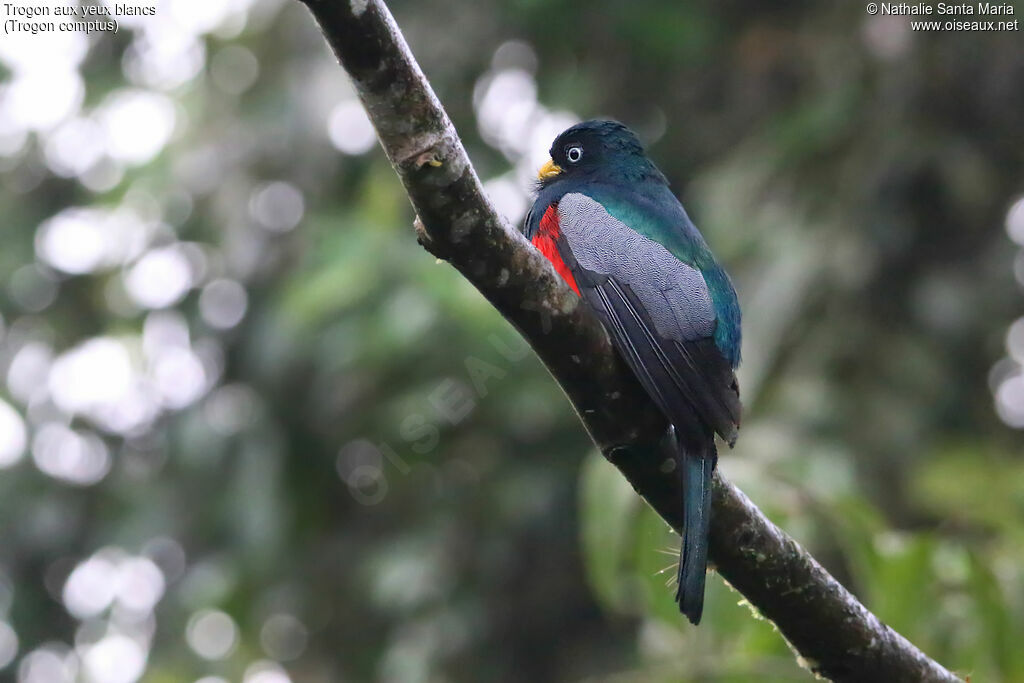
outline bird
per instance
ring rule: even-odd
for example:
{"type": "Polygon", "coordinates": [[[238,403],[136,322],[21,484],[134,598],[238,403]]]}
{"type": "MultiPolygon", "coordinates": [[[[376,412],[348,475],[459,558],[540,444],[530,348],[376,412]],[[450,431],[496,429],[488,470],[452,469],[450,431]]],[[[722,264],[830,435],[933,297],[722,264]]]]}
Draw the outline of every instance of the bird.
{"type": "Polygon", "coordinates": [[[712,476],[717,464],[716,434],[732,447],[737,439],[742,411],[736,374],[741,358],[741,313],[735,288],[671,189],[665,175],[650,161],[636,134],[618,121],[588,120],[568,128],[556,137],[536,181],[534,202],[521,228],[524,235],[549,261],[557,273],[599,318],[617,351],[669,424],[668,433],[677,470],[681,477],[683,528],[675,599],[682,614],[698,625],[703,612],[712,493],[712,476]]]}

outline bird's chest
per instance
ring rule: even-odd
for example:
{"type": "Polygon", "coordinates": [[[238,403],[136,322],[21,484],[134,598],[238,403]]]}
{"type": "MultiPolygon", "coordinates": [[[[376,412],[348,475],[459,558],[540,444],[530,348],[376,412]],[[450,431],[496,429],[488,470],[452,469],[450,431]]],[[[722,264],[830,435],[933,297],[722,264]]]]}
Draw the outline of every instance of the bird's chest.
{"type": "Polygon", "coordinates": [[[557,206],[553,204],[545,210],[541,219],[539,228],[531,240],[533,244],[552,264],[556,271],[579,296],[580,292],[574,277],[561,255],[558,245],[561,234],[557,206]]]}

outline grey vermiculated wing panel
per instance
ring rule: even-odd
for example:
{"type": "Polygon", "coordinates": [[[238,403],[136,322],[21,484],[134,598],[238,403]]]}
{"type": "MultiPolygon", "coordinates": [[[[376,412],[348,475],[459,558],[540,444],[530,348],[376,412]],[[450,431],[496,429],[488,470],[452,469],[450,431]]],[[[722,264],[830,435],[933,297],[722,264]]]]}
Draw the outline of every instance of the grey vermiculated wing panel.
{"type": "Polygon", "coordinates": [[[574,258],[584,269],[612,277],[629,286],[650,316],[658,334],[668,339],[684,342],[713,336],[715,327],[715,312],[706,283],[701,272],[680,261],[663,246],[636,232],[609,214],[599,202],[583,194],[569,193],[558,202],[559,225],[574,258]]]}

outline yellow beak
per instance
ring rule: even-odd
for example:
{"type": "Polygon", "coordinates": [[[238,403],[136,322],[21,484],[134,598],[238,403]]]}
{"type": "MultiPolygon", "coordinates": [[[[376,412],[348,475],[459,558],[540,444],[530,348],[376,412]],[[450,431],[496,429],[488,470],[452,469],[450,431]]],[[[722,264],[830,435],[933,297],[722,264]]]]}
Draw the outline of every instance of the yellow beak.
{"type": "Polygon", "coordinates": [[[562,172],[562,169],[550,159],[539,169],[538,178],[542,180],[552,178],[556,176],[562,172]]]}

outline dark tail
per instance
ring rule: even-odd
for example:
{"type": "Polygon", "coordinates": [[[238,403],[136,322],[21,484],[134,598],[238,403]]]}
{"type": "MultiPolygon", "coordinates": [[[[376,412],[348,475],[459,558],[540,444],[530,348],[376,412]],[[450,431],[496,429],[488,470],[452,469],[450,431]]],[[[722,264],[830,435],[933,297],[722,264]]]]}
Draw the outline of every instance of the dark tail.
{"type": "Polygon", "coordinates": [[[676,598],[681,612],[695,625],[699,624],[703,610],[712,491],[712,476],[718,455],[712,442],[709,453],[686,453],[679,449],[679,458],[681,467],[684,501],[684,525],[678,575],[676,598]]]}

